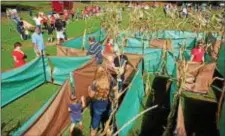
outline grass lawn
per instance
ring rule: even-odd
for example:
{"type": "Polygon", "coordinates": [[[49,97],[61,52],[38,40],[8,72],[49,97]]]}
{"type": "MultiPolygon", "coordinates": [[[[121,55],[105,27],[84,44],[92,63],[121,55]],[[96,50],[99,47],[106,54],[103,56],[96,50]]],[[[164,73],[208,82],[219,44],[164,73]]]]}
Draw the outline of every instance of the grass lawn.
{"type": "MultiPolygon", "coordinates": [[[[8,105],[2,109],[2,135],[8,135],[12,131],[16,129],[26,121],[36,112],[59,87],[55,85],[49,84],[45,84],[24,96],[12,103],[8,105]]],[[[23,46],[22,49],[28,57],[26,61],[28,62],[36,57],[35,56],[32,45],[31,40],[22,41],[19,36],[16,30],[16,25],[12,21],[7,19],[3,16],[1,19],[1,40],[2,44],[1,59],[1,71],[3,72],[13,68],[13,61],[11,53],[13,50],[13,44],[16,42],[21,42],[23,46]],[[10,31],[10,28],[13,28],[13,31],[10,31]]],[[[39,11],[43,11],[47,14],[51,9],[51,2],[2,2],[2,6],[4,5],[19,6],[27,6],[32,7],[34,13],[37,13],[39,11]]],[[[70,22],[67,27],[67,34],[69,38],[74,38],[80,36],[82,36],[85,28],[84,20],[77,20],[79,21],[70,22]]],[[[152,12],[156,12],[154,18],[157,18],[156,22],[160,22],[158,28],[162,27],[166,24],[171,24],[168,22],[172,22],[172,19],[164,16],[162,8],[158,8],[153,10],[148,10],[152,12]]],[[[100,21],[97,17],[93,17],[87,20],[88,27],[87,33],[94,32],[100,28],[100,21]]],[[[89,110],[88,108],[84,114],[84,131],[84,136],[89,135],[89,129],[90,121],[89,110]]],[[[134,126],[130,133],[131,136],[137,135],[137,133],[141,131],[141,125],[144,117],[140,117],[136,122],[134,126]]],[[[47,45],[46,48],[46,53],[52,56],[56,55],[56,45],[47,45]]],[[[34,22],[26,11],[18,12],[22,18],[30,23],[34,24],[34,22]]],[[[182,30],[190,31],[196,29],[191,24],[191,19],[187,23],[182,26],[182,30]]],[[[123,17],[122,28],[128,26],[128,11],[123,11],[123,17]]],[[[80,3],[76,2],[75,7],[82,8],[88,4],[93,4],[92,2],[86,3],[80,3]]],[[[171,30],[177,29],[175,25],[170,25],[166,29],[171,30]]],[[[97,2],[96,5],[103,5],[107,2],[97,2]]],[[[48,34],[44,33],[44,40],[47,41],[47,35],[48,34]]],[[[67,128],[64,134],[65,136],[69,135],[67,128]]],[[[143,103],[147,103],[147,97],[145,97],[143,103]]],[[[142,106],[140,110],[144,110],[142,106]]],[[[216,11],[215,14],[219,12],[216,11]]]]}

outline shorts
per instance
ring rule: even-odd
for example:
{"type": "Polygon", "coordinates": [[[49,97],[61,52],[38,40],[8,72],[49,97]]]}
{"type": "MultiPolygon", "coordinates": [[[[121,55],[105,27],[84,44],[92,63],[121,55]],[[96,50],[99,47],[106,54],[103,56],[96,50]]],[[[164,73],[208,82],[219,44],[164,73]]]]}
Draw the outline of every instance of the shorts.
{"type": "Polygon", "coordinates": [[[59,39],[65,39],[64,32],[62,31],[56,31],[56,38],[59,39]]]}
{"type": "Polygon", "coordinates": [[[76,124],[82,121],[82,118],[73,118],[71,115],[70,119],[71,117],[71,122],[74,124],[76,124]]]}

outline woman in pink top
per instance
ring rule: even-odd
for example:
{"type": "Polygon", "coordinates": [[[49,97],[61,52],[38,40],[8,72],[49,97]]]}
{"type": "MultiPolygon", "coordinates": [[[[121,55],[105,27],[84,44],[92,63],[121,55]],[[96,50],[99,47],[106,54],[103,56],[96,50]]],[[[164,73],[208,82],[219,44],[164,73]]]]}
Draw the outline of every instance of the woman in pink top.
{"type": "Polygon", "coordinates": [[[192,56],[191,57],[191,61],[196,62],[204,62],[204,55],[205,51],[204,50],[204,46],[202,41],[199,41],[198,45],[196,46],[198,47],[193,48],[191,52],[192,56]]]}

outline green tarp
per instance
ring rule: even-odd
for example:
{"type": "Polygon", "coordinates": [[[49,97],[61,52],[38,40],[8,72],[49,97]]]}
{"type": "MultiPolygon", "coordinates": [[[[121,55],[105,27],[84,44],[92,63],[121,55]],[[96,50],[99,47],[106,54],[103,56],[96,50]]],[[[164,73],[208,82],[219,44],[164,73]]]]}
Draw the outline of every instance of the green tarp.
{"type": "MultiPolygon", "coordinates": [[[[183,41],[186,41],[186,45],[188,49],[191,49],[194,45],[196,41],[206,36],[206,34],[202,33],[196,33],[184,31],[185,32],[179,31],[169,30],[165,30],[163,31],[159,31],[147,34],[145,33],[144,39],[146,39],[146,37],[149,37],[149,40],[145,40],[144,41],[144,45],[145,47],[149,47],[149,41],[150,39],[154,38],[161,39],[168,39],[172,40],[173,47],[175,48],[179,48],[182,43],[183,45],[183,41]]],[[[127,39],[128,37],[128,47],[143,47],[143,44],[141,40],[143,37],[143,35],[137,32],[135,36],[135,38],[131,38],[132,33],[130,32],[121,32],[116,40],[118,44],[121,44],[123,39],[126,37],[127,39]]],[[[99,30],[93,33],[87,34],[85,37],[85,42],[84,49],[88,49],[89,48],[88,43],[88,37],[90,36],[94,36],[96,39],[96,41],[100,42],[104,40],[106,37],[106,32],[102,29],[99,30]]],[[[63,43],[63,46],[72,48],[81,49],[83,44],[83,36],[82,36],[75,39],[67,41],[63,43]]],[[[214,35],[217,39],[221,39],[221,36],[219,36],[215,33],[213,33],[213,37],[214,35]]]]}
{"type": "MultiPolygon", "coordinates": [[[[174,49],[178,49],[183,46],[185,45],[187,49],[191,49],[195,46],[196,42],[196,38],[187,38],[185,39],[171,39],[172,45],[172,46],[174,49]]],[[[140,48],[150,48],[150,39],[148,40],[144,40],[133,38],[128,38],[127,43],[127,47],[140,48]]]]}
{"type": "Polygon", "coordinates": [[[29,92],[33,89],[39,86],[45,82],[45,75],[47,81],[51,82],[51,68],[53,68],[52,76],[54,80],[53,84],[54,83],[57,84],[62,85],[64,82],[69,76],[70,72],[76,69],[81,67],[89,61],[90,61],[91,57],[89,56],[85,56],[87,57],[75,57],[77,58],[71,57],[46,57],[44,58],[45,66],[45,73],[44,71],[43,62],[41,57],[34,60],[21,67],[8,72],[2,73],[2,88],[1,107],[9,103],[23,95],[29,92]]]}
{"type": "Polygon", "coordinates": [[[161,64],[161,60],[160,62],[162,50],[160,49],[151,49],[149,48],[144,50],[144,55],[142,54],[143,50],[140,48],[134,48],[136,49],[130,48],[125,48],[124,51],[125,53],[138,54],[143,55],[144,61],[144,70],[150,72],[157,72],[157,70],[160,70],[161,64]]]}
{"type": "MultiPolygon", "coordinates": [[[[53,83],[61,85],[63,84],[65,80],[69,78],[69,74],[76,69],[81,67],[89,61],[91,60],[91,56],[86,56],[84,57],[49,57],[49,61],[53,67],[53,71],[52,76],[54,80],[54,82],[53,83]]],[[[49,69],[48,70],[49,72],[49,69]]]]}
{"type": "Polygon", "coordinates": [[[225,41],[222,45],[221,43],[221,47],[219,52],[219,56],[217,62],[217,68],[220,74],[224,77],[225,77],[225,41]]]}
{"type": "MultiPolygon", "coordinates": [[[[144,85],[142,75],[141,67],[141,63],[140,62],[138,70],[133,79],[131,83],[131,87],[128,89],[124,98],[121,105],[116,114],[116,121],[118,128],[120,128],[126,123],[134,117],[139,113],[140,105],[141,107],[142,100],[144,96],[144,85]]],[[[119,136],[126,136],[132,127],[135,122],[133,122],[131,123],[119,133],[119,136]]]]}
{"type": "MultiPolygon", "coordinates": [[[[29,92],[33,89],[42,84],[45,82],[44,71],[43,64],[41,56],[40,58],[37,58],[29,63],[28,63],[21,67],[4,73],[2,73],[1,96],[1,107],[7,104],[25,94],[29,92]]],[[[45,59],[45,64],[47,67],[47,59],[45,59]]]]}
{"type": "Polygon", "coordinates": [[[92,36],[95,37],[96,41],[100,42],[104,40],[106,36],[106,34],[104,30],[102,29],[99,30],[93,33],[88,34],[84,37],[82,36],[72,40],[67,41],[63,43],[63,46],[71,48],[81,49],[83,44],[83,38],[85,38],[85,40],[84,49],[88,49],[89,48],[88,39],[91,35],[92,36]]]}

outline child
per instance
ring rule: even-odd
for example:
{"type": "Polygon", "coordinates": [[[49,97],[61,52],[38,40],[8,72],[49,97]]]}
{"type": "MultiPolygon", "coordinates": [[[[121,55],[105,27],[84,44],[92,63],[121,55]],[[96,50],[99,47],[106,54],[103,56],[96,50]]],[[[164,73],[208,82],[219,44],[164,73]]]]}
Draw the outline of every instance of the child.
{"type": "Polygon", "coordinates": [[[44,26],[45,31],[48,27],[47,24],[47,20],[48,22],[46,15],[45,17],[43,14],[42,19],[41,21],[44,26]]]}
{"type": "Polygon", "coordinates": [[[74,135],[73,134],[74,129],[76,124],[79,123],[79,126],[81,130],[83,125],[82,122],[82,110],[85,106],[85,101],[84,96],[81,97],[81,101],[79,101],[79,100],[75,98],[76,97],[72,95],[71,98],[71,99],[73,102],[74,103],[70,104],[69,105],[68,111],[70,112],[71,121],[72,123],[70,129],[70,136],[74,135]]]}
{"type": "Polygon", "coordinates": [[[50,18],[50,24],[54,29],[55,25],[55,18],[53,14],[52,14],[50,18]]]}
{"type": "Polygon", "coordinates": [[[53,36],[54,26],[50,25],[47,26],[48,30],[48,42],[53,42],[53,36]]]}
{"type": "Polygon", "coordinates": [[[63,30],[64,39],[67,40],[66,27],[67,23],[65,20],[63,22],[62,20],[63,30]]]}
{"type": "Polygon", "coordinates": [[[69,12],[66,10],[64,10],[63,14],[64,12],[64,20],[67,22],[69,18],[69,12]]]}

